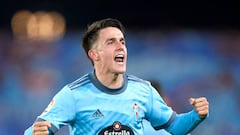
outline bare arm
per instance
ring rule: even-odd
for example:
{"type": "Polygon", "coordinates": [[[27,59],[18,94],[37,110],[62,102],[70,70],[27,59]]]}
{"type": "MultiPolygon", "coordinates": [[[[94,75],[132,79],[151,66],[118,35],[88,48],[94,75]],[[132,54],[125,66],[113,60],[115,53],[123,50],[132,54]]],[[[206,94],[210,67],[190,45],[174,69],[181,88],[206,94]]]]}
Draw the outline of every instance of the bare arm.
{"type": "Polygon", "coordinates": [[[209,104],[206,98],[205,97],[202,97],[198,98],[190,98],[189,101],[192,106],[193,106],[194,110],[190,112],[187,113],[177,114],[171,123],[168,124],[165,128],[167,131],[174,135],[184,135],[188,133],[189,133],[201,123],[208,115],[209,110],[207,109],[209,108],[208,104],[209,104]]]}

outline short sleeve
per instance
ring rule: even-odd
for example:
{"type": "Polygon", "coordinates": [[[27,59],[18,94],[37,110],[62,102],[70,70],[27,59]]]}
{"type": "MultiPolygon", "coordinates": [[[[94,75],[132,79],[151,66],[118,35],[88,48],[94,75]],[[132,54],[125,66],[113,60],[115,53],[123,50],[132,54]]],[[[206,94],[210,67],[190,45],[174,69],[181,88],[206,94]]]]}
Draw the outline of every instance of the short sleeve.
{"type": "Polygon", "coordinates": [[[146,118],[151,124],[154,128],[156,127],[160,127],[168,123],[168,122],[175,113],[172,109],[172,108],[168,106],[156,90],[151,86],[151,92],[149,106],[149,110],[146,116],[146,118]]]}
{"type": "Polygon", "coordinates": [[[52,125],[54,125],[57,130],[58,130],[63,126],[67,125],[71,122],[72,122],[75,116],[75,106],[74,97],[71,90],[66,86],[61,90],[54,96],[52,100],[42,114],[38,117],[36,121],[40,121],[45,120],[50,121],[52,125]]]}

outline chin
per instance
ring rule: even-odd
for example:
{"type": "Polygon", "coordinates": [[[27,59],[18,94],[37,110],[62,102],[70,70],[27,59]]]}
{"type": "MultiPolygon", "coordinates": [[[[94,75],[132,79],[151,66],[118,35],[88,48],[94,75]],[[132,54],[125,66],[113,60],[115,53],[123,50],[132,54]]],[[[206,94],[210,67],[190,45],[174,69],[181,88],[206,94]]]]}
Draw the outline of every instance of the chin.
{"type": "Polygon", "coordinates": [[[112,71],[114,71],[116,73],[120,74],[124,74],[126,71],[126,66],[124,65],[120,65],[122,66],[116,65],[118,66],[113,67],[112,71]]]}
{"type": "Polygon", "coordinates": [[[121,71],[123,72],[119,72],[119,74],[123,74],[127,71],[121,71]]]}
{"type": "Polygon", "coordinates": [[[125,71],[117,71],[118,74],[123,74],[127,71],[123,70],[125,71]]]}
{"type": "Polygon", "coordinates": [[[114,71],[118,74],[123,74],[127,71],[124,69],[120,70],[116,70],[114,71]]]}

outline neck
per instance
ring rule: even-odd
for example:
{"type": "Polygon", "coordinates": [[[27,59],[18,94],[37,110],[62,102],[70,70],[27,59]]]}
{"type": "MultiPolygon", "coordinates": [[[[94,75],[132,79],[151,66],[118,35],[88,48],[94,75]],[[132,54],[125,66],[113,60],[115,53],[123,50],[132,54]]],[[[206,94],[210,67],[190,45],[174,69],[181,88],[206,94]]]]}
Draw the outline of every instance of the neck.
{"type": "Polygon", "coordinates": [[[95,71],[97,79],[105,86],[112,89],[120,88],[122,86],[123,82],[124,78],[123,80],[123,74],[113,73],[103,73],[96,71],[95,71]]]}

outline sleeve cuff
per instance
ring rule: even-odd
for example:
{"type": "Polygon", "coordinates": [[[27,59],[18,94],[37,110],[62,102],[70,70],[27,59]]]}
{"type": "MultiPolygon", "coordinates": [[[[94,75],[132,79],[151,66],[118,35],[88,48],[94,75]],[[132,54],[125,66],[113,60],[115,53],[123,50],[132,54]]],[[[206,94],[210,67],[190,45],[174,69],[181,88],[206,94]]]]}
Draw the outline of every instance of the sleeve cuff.
{"type": "MultiPolygon", "coordinates": [[[[58,130],[58,128],[54,125],[51,123],[51,127],[47,130],[49,130],[49,134],[51,135],[55,134],[58,130]]],[[[35,122],[46,121],[46,120],[41,118],[37,118],[35,122]]]]}

